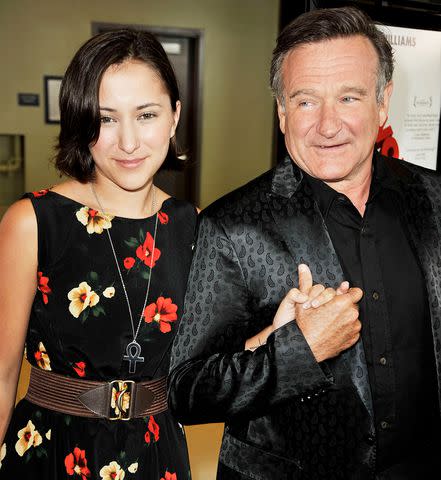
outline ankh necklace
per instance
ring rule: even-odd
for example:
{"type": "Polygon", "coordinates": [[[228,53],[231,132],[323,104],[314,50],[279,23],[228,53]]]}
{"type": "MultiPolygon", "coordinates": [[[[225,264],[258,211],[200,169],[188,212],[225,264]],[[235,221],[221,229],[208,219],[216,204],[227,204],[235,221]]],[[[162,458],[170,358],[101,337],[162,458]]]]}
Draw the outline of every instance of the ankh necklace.
{"type": "MultiPolygon", "coordinates": [[[[108,237],[122,286],[126,300],[131,324],[133,339],[126,345],[126,356],[125,354],[122,359],[129,362],[129,373],[135,373],[137,363],[144,363],[144,357],[140,356],[141,350],[141,346],[137,341],[137,337],[142,323],[143,315],[148,299],[150,289],[155,249],[155,245],[158,221],[158,213],[156,213],[153,241],[153,247],[150,256],[150,273],[147,284],[147,288],[144,302],[136,329],[134,324],[132,311],[126,287],[123,278],[109,228],[105,229],[108,237]]],[[[151,208],[152,214],[156,209],[156,192],[155,187],[152,183],[152,203],[151,208]]],[[[94,187],[93,183],[91,183],[91,190],[103,214],[106,215],[94,187]]]]}

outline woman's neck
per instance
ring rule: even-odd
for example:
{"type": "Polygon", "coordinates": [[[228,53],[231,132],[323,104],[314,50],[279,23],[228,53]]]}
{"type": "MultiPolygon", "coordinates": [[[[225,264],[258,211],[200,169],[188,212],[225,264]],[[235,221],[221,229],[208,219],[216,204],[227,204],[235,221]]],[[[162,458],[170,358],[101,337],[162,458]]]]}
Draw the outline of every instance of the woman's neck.
{"type": "Polygon", "coordinates": [[[111,182],[98,180],[90,182],[89,187],[93,197],[94,203],[107,214],[129,218],[145,218],[154,214],[159,208],[157,190],[151,181],[142,188],[136,191],[128,191],[111,182]]]}

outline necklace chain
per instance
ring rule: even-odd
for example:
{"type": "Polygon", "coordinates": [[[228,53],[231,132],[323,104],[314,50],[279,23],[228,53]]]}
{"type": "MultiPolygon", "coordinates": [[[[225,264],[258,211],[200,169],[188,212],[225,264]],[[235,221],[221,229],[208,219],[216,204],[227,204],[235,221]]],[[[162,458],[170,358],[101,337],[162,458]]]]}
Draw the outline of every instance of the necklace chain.
{"type": "MultiPolygon", "coordinates": [[[[143,315],[147,302],[149,294],[152,274],[152,269],[156,244],[155,245],[158,221],[158,213],[156,213],[153,241],[153,245],[151,254],[150,269],[150,273],[147,284],[146,294],[138,323],[136,329],[134,324],[132,311],[128,295],[121,271],[113,242],[111,236],[109,228],[105,229],[108,237],[122,286],[126,300],[131,324],[133,338],[132,342],[136,342],[137,337],[142,323],[143,315]]],[[[93,183],[91,183],[91,190],[99,206],[102,213],[106,215],[103,207],[99,199],[93,183]]],[[[151,207],[152,213],[156,211],[156,190],[154,185],[152,183],[152,203],[151,207]]]]}

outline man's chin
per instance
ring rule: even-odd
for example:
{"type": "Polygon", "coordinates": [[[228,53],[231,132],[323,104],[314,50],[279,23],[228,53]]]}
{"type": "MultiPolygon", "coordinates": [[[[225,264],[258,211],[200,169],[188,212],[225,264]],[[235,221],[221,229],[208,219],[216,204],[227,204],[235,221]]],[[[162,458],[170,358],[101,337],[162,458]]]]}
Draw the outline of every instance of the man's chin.
{"type": "Polygon", "coordinates": [[[317,179],[321,180],[329,184],[338,183],[342,182],[346,180],[351,176],[351,172],[346,169],[331,169],[327,168],[325,169],[312,171],[311,173],[307,172],[313,177],[317,179]]]}

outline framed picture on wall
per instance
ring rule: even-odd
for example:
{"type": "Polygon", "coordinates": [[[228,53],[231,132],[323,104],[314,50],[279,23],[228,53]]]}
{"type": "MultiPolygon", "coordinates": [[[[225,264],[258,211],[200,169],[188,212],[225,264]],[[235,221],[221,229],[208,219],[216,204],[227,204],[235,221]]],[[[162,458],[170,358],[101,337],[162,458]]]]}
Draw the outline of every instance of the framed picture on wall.
{"type": "Polygon", "coordinates": [[[59,100],[59,96],[60,88],[63,76],[55,76],[45,75],[44,78],[45,106],[45,122],[49,124],[55,124],[60,122],[59,100]]]}

